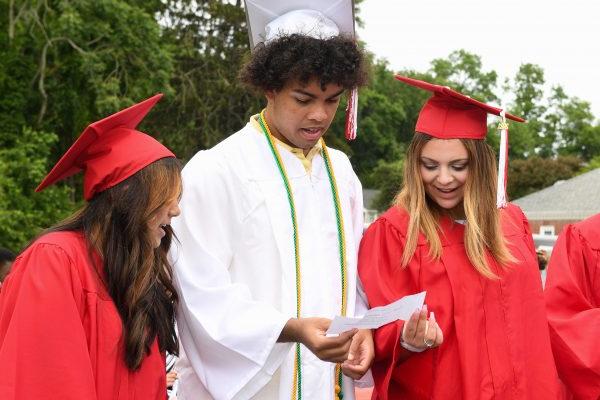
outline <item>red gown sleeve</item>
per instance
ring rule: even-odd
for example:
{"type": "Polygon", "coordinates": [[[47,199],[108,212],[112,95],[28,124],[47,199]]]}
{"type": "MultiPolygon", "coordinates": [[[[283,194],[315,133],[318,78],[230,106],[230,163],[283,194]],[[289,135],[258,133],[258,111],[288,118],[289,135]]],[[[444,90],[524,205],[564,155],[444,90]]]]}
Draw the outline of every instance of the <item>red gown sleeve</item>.
{"type": "MultiPolygon", "coordinates": [[[[398,271],[401,267],[401,259],[404,240],[400,234],[387,220],[381,218],[369,226],[361,241],[358,262],[360,278],[371,308],[388,304],[404,296],[416,293],[417,288],[407,282],[403,282],[397,277],[398,271]]],[[[391,379],[395,368],[401,359],[411,353],[400,345],[400,340],[404,322],[397,321],[386,325],[374,331],[375,359],[372,368],[375,384],[375,390],[379,399],[383,400],[387,399],[391,379]]]]}
{"type": "Polygon", "coordinates": [[[523,227],[525,232],[526,238],[526,243],[528,247],[531,252],[535,257],[537,260],[536,249],[535,244],[533,240],[533,237],[528,219],[526,217],[523,212],[519,209],[520,216],[523,222],[523,227]]]}
{"type": "Polygon", "coordinates": [[[597,284],[599,265],[598,253],[590,248],[575,226],[567,226],[561,234],[554,248],[548,268],[545,295],[552,347],[560,378],[577,399],[600,399],[600,348],[597,344],[600,327],[600,309],[596,301],[600,288],[597,284]]]}
{"type": "Polygon", "coordinates": [[[55,245],[40,243],[32,245],[15,263],[11,273],[2,287],[0,294],[0,364],[3,368],[0,384],[0,399],[7,400],[37,399],[88,400],[97,399],[85,332],[81,318],[85,296],[77,270],[63,249],[55,245]]]}

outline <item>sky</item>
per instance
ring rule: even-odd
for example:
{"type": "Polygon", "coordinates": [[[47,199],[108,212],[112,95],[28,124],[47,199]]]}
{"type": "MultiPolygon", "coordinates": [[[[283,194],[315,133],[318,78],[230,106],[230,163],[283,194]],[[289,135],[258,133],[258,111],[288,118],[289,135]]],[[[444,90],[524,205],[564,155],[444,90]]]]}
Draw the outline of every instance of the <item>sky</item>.
{"type": "MultiPolygon", "coordinates": [[[[513,78],[522,63],[538,64],[544,70],[547,90],[552,85],[561,85],[568,96],[575,96],[590,103],[596,118],[600,120],[600,1],[590,0],[572,0],[568,1],[548,0],[507,0],[496,2],[481,0],[362,0],[359,15],[363,22],[363,27],[358,29],[358,36],[377,57],[386,59],[393,70],[412,69],[425,72],[429,69],[431,60],[446,57],[454,50],[464,49],[481,57],[483,72],[494,70],[498,73],[500,83],[507,77],[513,78]]],[[[510,98],[503,98],[505,104],[510,98]]]]}

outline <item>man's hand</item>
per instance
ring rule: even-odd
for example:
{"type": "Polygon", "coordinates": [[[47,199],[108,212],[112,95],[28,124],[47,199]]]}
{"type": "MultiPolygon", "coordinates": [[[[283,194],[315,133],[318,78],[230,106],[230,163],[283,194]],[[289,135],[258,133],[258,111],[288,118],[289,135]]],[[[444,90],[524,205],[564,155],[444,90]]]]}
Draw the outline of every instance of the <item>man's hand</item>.
{"type": "Polygon", "coordinates": [[[353,337],[348,356],[348,359],[342,365],[342,370],[344,374],[353,379],[358,380],[367,372],[371,365],[374,358],[374,346],[372,334],[372,331],[367,329],[361,329],[353,337]]]}
{"type": "Polygon", "coordinates": [[[178,378],[177,372],[175,371],[171,371],[166,374],[166,376],[167,388],[171,388],[173,386],[175,382],[178,378]]]}
{"type": "Polygon", "coordinates": [[[326,337],[325,333],[329,327],[331,320],[324,318],[302,318],[298,319],[292,318],[286,324],[277,342],[297,342],[301,343],[305,346],[316,356],[321,360],[336,363],[341,363],[347,360],[352,340],[357,331],[356,329],[341,334],[337,337],[326,337]]]}

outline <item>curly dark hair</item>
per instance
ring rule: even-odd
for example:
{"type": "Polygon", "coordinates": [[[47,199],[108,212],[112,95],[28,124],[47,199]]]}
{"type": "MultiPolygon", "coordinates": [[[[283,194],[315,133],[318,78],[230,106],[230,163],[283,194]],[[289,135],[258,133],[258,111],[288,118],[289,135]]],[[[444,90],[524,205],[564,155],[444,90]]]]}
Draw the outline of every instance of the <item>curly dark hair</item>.
{"type": "Polygon", "coordinates": [[[283,35],[267,44],[259,44],[248,61],[242,68],[239,75],[240,80],[249,87],[259,91],[279,90],[283,88],[290,79],[297,79],[304,84],[315,78],[319,80],[322,88],[331,83],[337,84],[347,89],[364,86],[367,80],[364,54],[358,47],[353,39],[342,35],[326,39],[319,39],[299,34],[283,35]]]}

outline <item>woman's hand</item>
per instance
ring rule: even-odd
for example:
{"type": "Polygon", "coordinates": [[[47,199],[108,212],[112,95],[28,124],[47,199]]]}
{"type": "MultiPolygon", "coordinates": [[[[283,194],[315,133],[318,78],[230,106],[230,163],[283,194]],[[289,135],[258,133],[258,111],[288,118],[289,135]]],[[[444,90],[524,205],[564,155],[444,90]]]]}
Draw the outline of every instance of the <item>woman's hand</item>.
{"type": "Polygon", "coordinates": [[[411,316],[409,320],[405,322],[402,334],[402,343],[409,346],[403,346],[409,350],[418,352],[437,347],[443,343],[443,333],[436,321],[434,313],[432,311],[430,318],[428,320],[428,314],[427,305],[426,305],[419,311],[415,311],[411,316]]]}

